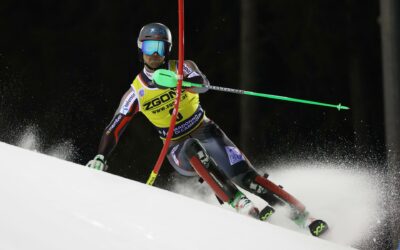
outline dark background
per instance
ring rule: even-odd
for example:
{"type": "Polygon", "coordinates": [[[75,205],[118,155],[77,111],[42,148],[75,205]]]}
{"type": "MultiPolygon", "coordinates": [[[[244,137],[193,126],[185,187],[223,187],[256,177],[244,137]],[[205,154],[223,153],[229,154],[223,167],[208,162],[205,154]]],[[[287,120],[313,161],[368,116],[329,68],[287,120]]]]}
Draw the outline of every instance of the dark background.
{"type": "MultiPolygon", "coordinates": [[[[255,107],[246,111],[256,116],[253,132],[246,135],[252,146],[241,148],[257,164],[267,164],[287,157],[347,157],[383,161],[384,155],[381,57],[378,0],[363,1],[361,5],[348,0],[303,1],[256,1],[256,47],[249,56],[255,61],[254,80],[250,90],[351,106],[350,112],[257,98],[255,107]]],[[[121,97],[142,67],[137,57],[136,38],[141,27],[150,22],[161,22],[169,26],[174,36],[173,57],[177,56],[177,3],[168,1],[20,1],[2,0],[0,4],[0,64],[1,140],[12,143],[22,128],[33,124],[39,128],[43,144],[51,145],[65,139],[72,140],[78,152],[74,161],[84,164],[95,155],[102,131],[111,119],[121,97]]],[[[239,0],[228,1],[185,1],[185,58],[195,61],[213,84],[235,88],[244,86],[240,82],[240,64],[241,4],[239,0]]],[[[132,122],[110,161],[110,171],[133,179],[145,180],[156,160],[161,144],[153,128],[140,114],[132,122]]],[[[202,97],[202,104],[210,118],[216,121],[239,146],[241,119],[239,105],[241,99],[254,98],[210,91],[202,97]]],[[[169,167],[163,167],[162,173],[170,171],[169,167]]]]}
{"type": "MultiPolygon", "coordinates": [[[[340,111],[319,107],[209,91],[200,98],[209,118],[217,122],[249,157],[255,165],[271,166],[280,161],[307,159],[314,160],[356,161],[377,163],[370,165],[384,167],[386,153],[384,131],[379,5],[379,0],[322,0],[285,1],[279,0],[253,0],[256,6],[253,10],[255,21],[254,46],[248,56],[254,64],[251,83],[241,82],[242,61],[241,54],[244,45],[241,41],[243,14],[240,0],[221,0],[185,1],[185,58],[194,60],[214,85],[238,88],[249,86],[249,90],[350,106],[351,111],[340,111]],[[239,108],[243,100],[251,100],[254,104],[244,111],[239,108]],[[241,135],[241,127],[250,123],[253,130],[241,135]],[[251,120],[243,119],[244,113],[252,116],[251,120]]],[[[75,152],[73,161],[83,164],[95,156],[102,132],[111,119],[123,94],[143,66],[138,61],[136,40],[141,26],[151,22],[161,22],[169,26],[174,36],[173,58],[177,58],[178,17],[176,1],[107,1],[103,0],[69,1],[30,1],[0,0],[0,140],[14,144],[27,126],[37,127],[44,148],[66,140],[73,142],[75,152]]],[[[110,172],[144,182],[154,166],[162,145],[150,123],[141,114],[134,118],[109,161],[110,172]]],[[[165,162],[155,185],[167,186],[172,168],[165,162]]]]}

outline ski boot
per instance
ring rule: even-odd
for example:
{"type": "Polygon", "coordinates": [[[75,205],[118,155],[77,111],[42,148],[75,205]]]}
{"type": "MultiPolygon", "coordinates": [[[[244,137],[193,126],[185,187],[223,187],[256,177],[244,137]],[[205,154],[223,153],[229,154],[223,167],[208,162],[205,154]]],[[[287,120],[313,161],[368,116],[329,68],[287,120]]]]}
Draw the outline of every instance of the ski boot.
{"type": "Polygon", "coordinates": [[[258,220],[260,213],[257,207],[256,208],[252,201],[245,196],[242,192],[238,191],[236,194],[234,199],[229,203],[232,207],[236,209],[236,211],[240,213],[241,214],[249,215],[250,217],[257,218],[258,220]]]}
{"type": "Polygon", "coordinates": [[[299,227],[304,228],[306,227],[307,221],[309,217],[309,213],[307,211],[301,212],[297,210],[292,208],[292,210],[290,216],[289,216],[292,221],[299,226],[299,227]]]}
{"type": "Polygon", "coordinates": [[[239,192],[238,192],[235,197],[230,203],[230,205],[236,209],[239,213],[248,215],[254,218],[258,219],[262,221],[266,221],[275,211],[272,207],[268,205],[263,209],[262,208],[261,213],[258,208],[254,205],[252,201],[247,198],[243,193],[239,192]]]}

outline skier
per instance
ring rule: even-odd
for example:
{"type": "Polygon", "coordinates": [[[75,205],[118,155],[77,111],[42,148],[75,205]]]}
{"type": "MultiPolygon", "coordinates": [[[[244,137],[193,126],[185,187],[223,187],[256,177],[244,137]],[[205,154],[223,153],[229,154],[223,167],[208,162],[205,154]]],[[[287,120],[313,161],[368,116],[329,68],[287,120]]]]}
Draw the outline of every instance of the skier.
{"type": "MultiPolygon", "coordinates": [[[[170,163],[178,173],[187,176],[200,176],[200,180],[206,181],[213,190],[221,203],[228,203],[240,213],[247,214],[265,221],[275,210],[271,207],[280,201],[266,188],[265,182],[266,178],[257,173],[247,158],[216,124],[206,116],[199,102],[199,94],[207,91],[207,87],[183,88],[176,126],[168,151],[167,157],[170,163]],[[238,186],[262,198],[269,204],[260,212],[253,203],[236,187],[238,186]]],[[[144,64],[143,70],[136,77],[128,90],[124,95],[112,120],[103,133],[97,155],[86,166],[105,171],[107,168],[106,161],[117,144],[120,137],[134,115],[139,112],[143,113],[158,131],[160,138],[165,140],[172,114],[175,96],[175,90],[159,86],[154,82],[152,77],[155,70],[160,69],[166,69],[177,72],[177,60],[169,60],[172,44],[171,31],[164,25],[160,23],[151,23],[146,25],[141,29],[137,41],[140,59],[144,64]]],[[[184,80],[209,86],[209,81],[192,60],[184,60],[184,80]]]]}

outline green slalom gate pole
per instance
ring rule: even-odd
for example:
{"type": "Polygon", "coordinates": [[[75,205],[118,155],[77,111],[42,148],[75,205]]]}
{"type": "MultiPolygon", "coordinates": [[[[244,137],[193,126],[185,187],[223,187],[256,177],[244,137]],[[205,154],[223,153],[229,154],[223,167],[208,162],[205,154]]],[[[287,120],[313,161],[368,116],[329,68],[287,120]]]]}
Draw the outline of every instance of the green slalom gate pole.
{"type": "MultiPolygon", "coordinates": [[[[331,104],[301,99],[282,96],[255,92],[242,90],[210,85],[208,86],[200,84],[183,81],[182,84],[183,87],[198,87],[207,88],[211,90],[245,95],[254,96],[272,99],[278,100],[285,101],[300,103],[312,105],[322,106],[331,108],[335,108],[339,110],[349,110],[350,108],[346,106],[341,105],[340,103],[336,105],[335,104],[331,104]]],[[[177,81],[177,77],[175,73],[169,70],[163,69],[159,69],[153,74],[153,79],[158,85],[169,88],[173,88],[176,87],[177,81]]]]}

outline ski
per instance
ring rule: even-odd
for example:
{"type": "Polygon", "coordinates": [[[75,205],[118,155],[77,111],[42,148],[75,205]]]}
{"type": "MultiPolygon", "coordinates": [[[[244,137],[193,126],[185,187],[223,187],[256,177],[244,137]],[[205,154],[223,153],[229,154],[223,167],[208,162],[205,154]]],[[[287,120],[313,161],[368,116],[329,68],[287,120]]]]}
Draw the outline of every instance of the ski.
{"type": "MultiPolygon", "coordinates": [[[[329,226],[325,221],[311,217],[309,213],[301,202],[293,196],[283,189],[283,187],[274,183],[268,179],[268,174],[264,174],[264,178],[259,178],[258,181],[263,184],[263,187],[267,189],[277,200],[276,204],[282,205],[286,205],[290,207],[292,211],[290,217],[291,220],[301,228],[308,228],[310,232],[313,236],[318,237],[324,234],[328,230],[329,226]]],[[[273,214],[274,210],[271,212],[268,208],[269,206],[265,207],[260,214],[260,221],[263,216],[265,221],[273,214]]]]}
{"type": "Polygon", "coordinates": [[[305,211],[305,212],[300,213],[297,211],[293,210],[292,214],[290,217],[291,220],[301,228],[305,228],[307,227],[312,235],[318,237],[325,233],[329,228],[328,224],[324,221],[320,219],[316,219],[316,218],[310,216],[309,212],[305,211]]]}
{"type": "Polygon", "coordinates": [[[275,211],[274,208],[268,205],[265,208],[260,211],[259,215],[259,219],[262,221],[267,221],[272,215],[275,211]]]}
{"type": "Polygon", "coordinates": [[[326,222],[322,220],[314,220],[310,225],[309,223],[308,227],[312,235],[318,237],[326,232],[328,229],[329,228],[326,222]]]}

